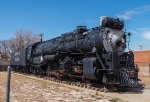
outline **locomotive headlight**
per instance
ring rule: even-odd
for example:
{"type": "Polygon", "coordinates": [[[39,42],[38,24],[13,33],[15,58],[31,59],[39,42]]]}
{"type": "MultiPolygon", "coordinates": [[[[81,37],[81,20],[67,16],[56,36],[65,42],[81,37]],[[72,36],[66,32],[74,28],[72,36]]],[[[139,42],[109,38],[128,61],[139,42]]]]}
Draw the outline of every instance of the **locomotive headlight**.
{"type": "Polygon", "coordinates": [[[119,33],[113,34],[114,33],[110,34],[110,40],[111,46],[115,49],[117,49],[123,45],[124,45],[125,41],[126,40],[122,38],[122,35],[118,34],[119,33]]]}
{"type": "Polygon", "coordinates": [[[126,41],[123,37],[122,42],[122,46],[125,47],[126,47],[126,41]]]}
{"type": "Polygon", "coordinates": [[[122,43],[124,44],[125,43],[125,39],[122,39],[122,43]]]}
{"type": "Polygon", "coordinates": [[[125,46],[125,39],[121,38],[123,39],[119,39],[116,41],[116,45],[119,46],[125,46]]]}

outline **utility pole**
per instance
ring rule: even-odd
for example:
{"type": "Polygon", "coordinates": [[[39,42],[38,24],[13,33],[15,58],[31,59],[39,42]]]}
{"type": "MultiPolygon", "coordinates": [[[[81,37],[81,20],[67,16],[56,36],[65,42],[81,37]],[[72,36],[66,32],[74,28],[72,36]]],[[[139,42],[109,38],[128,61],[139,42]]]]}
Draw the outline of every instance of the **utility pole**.
{"type": "Polygon", "coordinates": [[[140,49],[141,52],[143,47],[142,45],[139,45],[140,49]]]}
{"type": "Polygon", "coordinates": [[[43,35],[45,35],[41,33],[40,35],[39,33],[40,39],[41,43],[43,39],[43,35]]]}

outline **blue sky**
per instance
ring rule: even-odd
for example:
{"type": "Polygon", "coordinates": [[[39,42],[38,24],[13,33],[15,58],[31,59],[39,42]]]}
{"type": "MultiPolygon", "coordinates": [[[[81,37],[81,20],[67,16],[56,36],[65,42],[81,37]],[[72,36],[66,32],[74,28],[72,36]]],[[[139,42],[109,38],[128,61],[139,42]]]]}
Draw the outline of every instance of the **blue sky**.
{"type": "Polygon", "coordinates": [[[98,22],[100,16],[120,17],[121,18],[125,20],[125,29],[130,32],[132,32],[132,34],[130,48],[134,50],[139,50],[139,45],[142,45],[144,50],[150,49],[150,1],[148,0],[114,0],[0,0],[0,40],[8,39],[14,36],[15,31],[18,29],[27,29],[31,30],[36,34],[44,33],[44,38],[45,40],[58,36],[63,33],[70,31],[71,31],[78,25],[85,25],[89,27],[89,28],[99,26],[98,22]]]}

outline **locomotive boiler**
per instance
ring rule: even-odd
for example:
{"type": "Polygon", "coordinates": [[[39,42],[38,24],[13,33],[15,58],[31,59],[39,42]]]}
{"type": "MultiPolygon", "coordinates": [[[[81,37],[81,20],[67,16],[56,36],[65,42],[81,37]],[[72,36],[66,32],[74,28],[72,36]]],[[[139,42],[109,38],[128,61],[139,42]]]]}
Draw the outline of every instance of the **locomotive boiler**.
{"type": "Polygon", "coordinates": [[[58,37],[45,41],[38,42],[28,46],[27,48],[17,51],[12,54],[12,65],[14,70],[22,72],[33,73],[42,75],[44,74],[49,76],[53,76],[59,78],[76,78],[84,80],[91,80],[108,85],[116,85],[121,86],[138,87],[138,67],[134,63],[134,56],[133,52],[129,51],[130,52],[125,52],[126,44],[126,32],[122,30],[124,26],[124,22],[119,19],[116,19],[108,17],[101,17],[100,26],[91,29],[87,29],[86,26],[79,26],[71,32],[65,33],[58,37]]]}

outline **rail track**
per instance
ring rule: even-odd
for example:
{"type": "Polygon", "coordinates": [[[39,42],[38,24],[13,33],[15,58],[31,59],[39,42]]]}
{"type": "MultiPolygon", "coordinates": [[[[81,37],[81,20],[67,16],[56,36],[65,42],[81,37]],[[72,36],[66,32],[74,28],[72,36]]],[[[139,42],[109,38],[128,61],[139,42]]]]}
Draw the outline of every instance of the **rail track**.
{"type": "Polygon", "coordinates": [[[41,76],[33,74],[25,73],[14,72],[14,73],[18,74],[27,75],[25,76],[30,76],[46,80],[58,83],[60,84],[72,86],[80,88],[88,89],[93,90],[99,92],[112,92],[127,93],[137,93],[141,92],[142,89],[143,91],[143,87],[142,85],[136,88],[123,87],[109,86],[104,85],[99,83],[93,82],[92,83],[87,81],[83,82],[79,80],[71,79],[73,80],[67,79],[59,79],[54,77],[50,77],[45,75],[41,76]]]}

